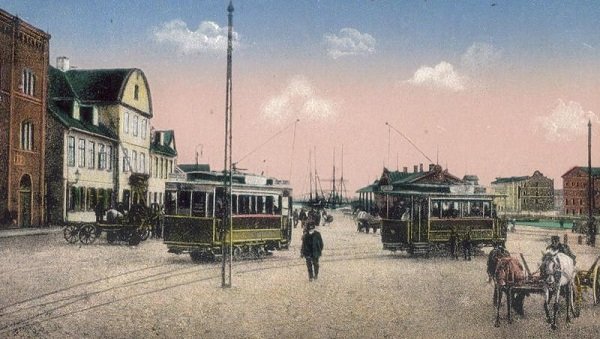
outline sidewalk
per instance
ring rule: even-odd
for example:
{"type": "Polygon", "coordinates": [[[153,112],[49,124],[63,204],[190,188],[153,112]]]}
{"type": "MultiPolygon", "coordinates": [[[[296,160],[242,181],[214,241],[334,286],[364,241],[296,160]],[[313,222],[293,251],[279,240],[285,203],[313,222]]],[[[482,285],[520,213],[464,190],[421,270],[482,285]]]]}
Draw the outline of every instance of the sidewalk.
{"type": "Polygon", "coordinates": [[[40,235],[56,233],[62,232],[62,227],[56,226],[50,226],[52,227],[34,228],[26,228],[4,229],[0,229],[0,238],[3,238],[19,236],[40,235]]]}

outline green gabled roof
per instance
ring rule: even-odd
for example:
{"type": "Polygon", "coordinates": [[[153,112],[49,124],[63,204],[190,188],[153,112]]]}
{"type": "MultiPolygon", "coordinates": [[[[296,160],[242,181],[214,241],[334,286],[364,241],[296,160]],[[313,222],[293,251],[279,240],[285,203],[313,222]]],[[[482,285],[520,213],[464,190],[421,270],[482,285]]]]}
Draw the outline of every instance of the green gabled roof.
{"type": "Polygon", "coordinates": [[[526,180],[530,178],[529,176],[514,176],[512,177],[496,178],[496,180],[490,183],[493,184],[497,184],[506,183],[517,182],[526,180]]]}
{"type": "Polygon", "coordinates": [[[412,182],[419,178],[420,178],[428,174],[430,172],[414,172],[410,173],[406,172],[394,171],[395,172],[390,172],[389,176],[390,180],[390,184],[394,185],[399,184],[412,182]]]}
{"type": "Polygon", "coordinates": [[[72,128],[102,136],[115,140],[117,140],[117,136],[107,127],[101,124],[98,126],[82,121],[72,118],[69,113],[64,110],[52,100],[49,100],[48,109],[49,113],[65,126],[68,128],[72,128]]]}
{"type": "Polygon", "coordinates": [[[48,112],[60,122],[68,128],[74,128],[86,132],[92,133],[112,139],[117,139],[116,134],[109,128],[101,124],[98,126],[72,118],[70,110],[76,97],[65,76],[65,73],[53,67],[49,67],[48,80],[49,80],[48,103],[48,112]]]}
{"type": "Polygon", "coordinates": [[[65,73],[67,79],[78,98],[83,102],[115,102],[120,100],[121,92],[127,78],[136,69],[93,69],[91,70],[70,70],[65,73]]]}
{"type": "Polygon", "coordinates": [[[177,156],[177,153],[175,145],[174,136],[174,130],[166,130],[164,131],[155,131],[155,136],[153,141],[150,146],[150,151],[152,152],[174,157],[177,156]],[[159,134],[163,133],[163,144],[161,144],[159,134]],[[173,147],[169,146],[169,145],[173,144],[173,147]]]}

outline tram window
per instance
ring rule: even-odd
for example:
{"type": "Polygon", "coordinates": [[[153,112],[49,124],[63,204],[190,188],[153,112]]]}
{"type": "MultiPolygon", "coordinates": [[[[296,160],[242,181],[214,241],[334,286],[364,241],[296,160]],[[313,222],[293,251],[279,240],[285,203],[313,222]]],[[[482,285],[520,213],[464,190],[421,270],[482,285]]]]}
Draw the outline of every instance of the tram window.
{"type": "Polygon", "coordinates": [[[257,212],[257,197],[255,196],[250,196],[250,214],[256,214],[257,212]]]}
{"type": "Polygon", "coordinates": [[[489,202],[483,202],[483,216],[486,217],[491,217],[491,211],[489,202]]]}
{"type": "Polygon", "coordinates": [[[436,201],[432,203],[431,217],[434,218],[439,218],[440,216],[440,203],[436,201]]]}
{"type": "Polygon", "coordinates": [[[262,196],[258,196],[257,199],[257,213],[260,214],[264,214],[265,212],[265,208],[264,197],[262,196]]]}
{"type": "Polygon", "coordinates": [[[178,208],[177,214],[180,215],[189,215],[190,213],[190,204],[191,192],[189,191],[180,191],[178,192],[177,201],[177,210],[178,208]]]}
{"type": "Polygon", "coordinates": [[[201,217],[205,217],[206,205],[206,193],[204,192],[193,192],[192,195],[192,215],[195,216],[201,217]]]}
{"type": "Polygon", "coordinates": [[[216,190],[215,203],[215,209],[214,216],[219,218],[224,216],[226,210],[225,207],[225,199],[226,197],[224,188],[220,187],[219,186],[216,190]]]}
{"type": "Polygon", "coordinates": [[[231,202],[231,213],[232,215],[236,215],[239,214],[238,207],[238,195],[236,195],[232,194],[231,197],[232,201],[231,202]]]}
{"type": "Polygon", "coordinates": [[[176,214],[175,194],[177,193],[173,192],[166,192],[165,199],[165,214],[172,215],[176,214]]]}
{"type": "Polygon", "coordinates": [[[272,196],[267,196],[266,199],[265,208],[266,206],[266,214],[273,214],[274,210],[274,197],[272,196]]]}
{"type": "Polygon", "coordinates": [[[213,209],[213,193],[208,193],[207,196],[207,207],[208,205],[207,213],[207,217],[212,217],[214,216],[213,209]]]}

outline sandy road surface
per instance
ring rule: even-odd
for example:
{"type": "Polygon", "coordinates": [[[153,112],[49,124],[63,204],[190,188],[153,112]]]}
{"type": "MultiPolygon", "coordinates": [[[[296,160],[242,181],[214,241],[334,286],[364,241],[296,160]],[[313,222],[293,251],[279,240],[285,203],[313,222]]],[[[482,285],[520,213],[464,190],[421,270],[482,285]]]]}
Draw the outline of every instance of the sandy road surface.
{"type": "MultiPolygon", "coordinates": [[[[525,318],[516,316],[512,325],[506,323],[504,313],[500,329],[492,327],[495,314],[491,301],[492,286],[487,283],[485,271],[486,257],[480,256],[471,261],[454,261],[447,258],[414,258],[381,250],[379,235],[358,233],[351,219],[336,214],[334,224],[320,228],[325,244],[319,281],[309,283],[304,262],[299,256],[300,232],[295,232],[290,250],[275,253],[266,259],[234,262],[233,288],[220,289],[220,263],[194,264],[187,255],[177,256],[166,252],[166,248],[159,240],[149,240],[136,247],[107,244],[104,238],[89,246],[68,245],[60,234],[0,239],[0,337],[84,337],[127,338],[135,337],[244,338],[403,338],[568,337],[591,338],[600,337],[600,306],[592,306],[588,297],[580,316],[567,326],[561,317],[558,330],[552,331],[544,321],[541,296],[532,296],[525,301],[525,318]]],[[[518,232],[509,234],[508,248],[514,253],[522,252],[533,269],[553,232],[524,230],[518,227],[518,232]]],[[[578,256],[578,266],[587,269],[600,250],[572,244],[578,256]]]]}

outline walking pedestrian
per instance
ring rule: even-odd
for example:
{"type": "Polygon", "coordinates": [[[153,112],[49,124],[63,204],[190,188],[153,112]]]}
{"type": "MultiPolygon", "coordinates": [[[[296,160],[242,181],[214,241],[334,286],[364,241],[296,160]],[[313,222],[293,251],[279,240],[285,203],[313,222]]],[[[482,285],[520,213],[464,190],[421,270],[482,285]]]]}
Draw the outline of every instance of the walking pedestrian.
{"type": "Polygon", "coordinates": [[[293,220],[293,227],[296,229],[299,221],[299,216],[298,209],[294,209],[293,212],[292,216],[293,220]]]}
{"type": "Polygon", "coordinates": [[[464,236],[463,243],[462,241],[464,259],[469,261],[471,260],[472,252],[472,247],[470,229],[464,236]]]}
{"type": "Polygon", "coordinates": [[[301,253],[301,257],[305,258],[308,271],[309,281],[317,280],[319,272],[319,259],[322,253],[323,247],[323,241],[320,233],[315,230],[314,224],[310,224],[307,228],[307,232],[303,235],[302,240],[301,253]]]}

